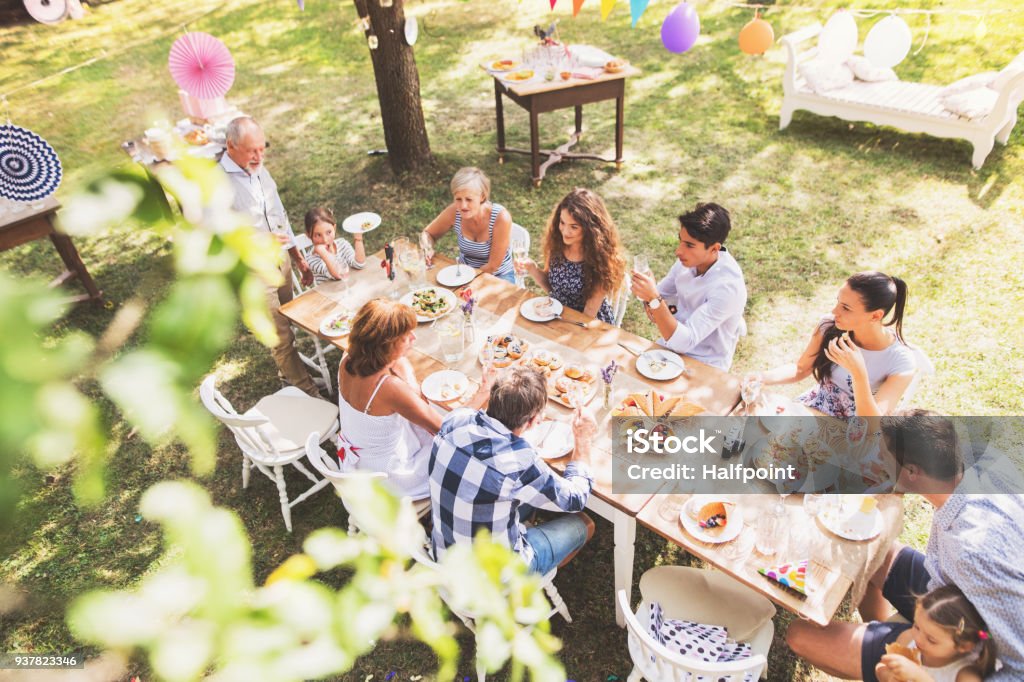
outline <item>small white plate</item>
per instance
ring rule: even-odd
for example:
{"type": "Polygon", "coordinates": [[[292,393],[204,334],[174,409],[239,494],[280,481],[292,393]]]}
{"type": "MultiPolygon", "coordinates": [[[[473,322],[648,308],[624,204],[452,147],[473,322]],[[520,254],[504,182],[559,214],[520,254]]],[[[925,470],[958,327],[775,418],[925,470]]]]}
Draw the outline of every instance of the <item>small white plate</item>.
{"type": "Polygon", "coordinates": [[[500,74],[515,71],[523,70],[523,64],[516,60],[502,60],[500,59],[484,64],[488,71],[496,74],[500,74]],[[509,61],[512,63],[508,65],[498,65],[502,61],[509,61]]]}
{"type": "Polygon", "coordinates": [[[422,393],[431,401],[442,403],[451,401],[462,397],[469,388],[470,382],[465,374],[458,371],[445,369],[434,373],[425,378],[421,384],[422,393]]]}
{"type": "Polygon", "coordinates": [[[544,459],[558,459],[570,453],[574,447],[574,439],[571,426],[563,421],[546,421],[524,433],[522,437],[533,445],[536,452],[544,459]]]}
{"type": "Polygon", "coordinates": [[[536,322],[545,322],[553,320],[563,312],[563,306],[560,302],[553,298],[540,296],[528,300],[521,304],[519,312],[525,319],[536,322]],[[537,310],[537,306],[547,298],[551,300],[551,313],[547,315],[540,314],[537,310]]]}
{"type": "Polygon", "coordinates": [[[413,297],[416,292],[426,289],[433,289],[438,292],[439,296],[447,301],[448,306],[445,311],[434,316],[427,316],[422,314],[414,308],[418,323],[430,322],[445,316],[457,307],[457,300],[453,292],[447,289],[436,287],[424,287],[407,293],[400,298],[400,303],[412,307],[413,297]]]}
{"type": "Polygon", "coordinates": [[[689,513],[691,508],[697,508],[713,501],[732,501],[727,499],[710,495],[696,495],[684,504],[680,512],[680,522],[684,529],[692,536],[700,541],[712,544],[721,544],[736,539],[743,529],[743,515],[739,511],[738,505],[733,507],[733,511],[728,518],[728,523],[720,535],[708,534],[689,513]]]}
{"type": "Polygon", "coordinates": [[[682,374],[685,368],[685,364],[681,357],[671,351],[655,349],[640,354],[636,359],[636,367],[639,373],[650,379],[664,381],[675,379],[682,374]]]}
{"type": "Polygon", "coordinates": [[[337,313],[331,314],[322,321],[319,328],[320,333],[324,336],[332,338],[337,338],[349,334],[351,329],[351,322],[354,317],[353,311],[344,310],[337,313]],[[348,323],[336,326],[336,322],[346,318],[348,323]]]}
{"type": "Polygon", "coordinates": [[[381,223],[381,218],[378,214],[370,212],[361,212],[350,216],[345,219],[342,224],[343,230],[349,233],[356,234],[360,234],[365,233],[377,228],[381,223]]]}
{"type": "Polygon", "coordinates": [[[462,265],[451,265],[440,270],[437,274],[437,282],[442,285],[448,287],[457,287],[465,285],[474,279],[477,275],[476,269],[464,264],[462,265]]]}
{"type": "Polygon", "coordinates": [[[862,496],[852,496],[852,498],[842,498],[840,503],[829,507],[821,512],[817,518],[826,529],[838,536],[845,539],[855,541],[866,541],[875,538],[882,532],[884,520],[880,511],[877,507],[867,514],[859,512],[862,496]]]}

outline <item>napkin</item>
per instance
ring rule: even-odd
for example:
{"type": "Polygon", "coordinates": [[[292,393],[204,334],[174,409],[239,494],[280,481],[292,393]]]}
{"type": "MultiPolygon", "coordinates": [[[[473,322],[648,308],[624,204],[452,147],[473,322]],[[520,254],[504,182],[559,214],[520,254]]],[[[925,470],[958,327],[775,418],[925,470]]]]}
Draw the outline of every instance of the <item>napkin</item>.
{"type": "Polygon", "coordinates": [[[785,587],[805,596],[807,595],[806,586],[806,579],[807,565],[808,561],[806,559],[796,562],[791,562],[782,564],[776,567],[772,567],[759,569],[759,573],[785,587]]]}
{"type": "MultiPolygon", "coordinates": [[[[690,621],[664,618],[662,608],[658,602],[652,602],[651,606],[649,631],[653,638],[670,650],[690,659],[703,662],[725,662],[747,659],[753,654],[749,644],[730,639],[726,628],[722,626],[703,624],[690,621]]],[[[752,676],[746,675],[743,682],[751,682],[752,676]]]]}

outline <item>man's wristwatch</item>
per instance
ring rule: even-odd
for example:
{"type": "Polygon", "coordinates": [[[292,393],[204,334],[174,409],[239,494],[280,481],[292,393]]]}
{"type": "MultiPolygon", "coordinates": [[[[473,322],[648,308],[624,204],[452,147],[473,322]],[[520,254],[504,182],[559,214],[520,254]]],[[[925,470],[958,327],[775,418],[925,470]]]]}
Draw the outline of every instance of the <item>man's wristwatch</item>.
{"type": "Polygon", "coordinates": [[[661,296],[659,296],[647,302],[645,302],[645,306],[650,308],[652,310],[656,310],[661,307],[662,303],[664,302],[664,298],[661,296]]]}

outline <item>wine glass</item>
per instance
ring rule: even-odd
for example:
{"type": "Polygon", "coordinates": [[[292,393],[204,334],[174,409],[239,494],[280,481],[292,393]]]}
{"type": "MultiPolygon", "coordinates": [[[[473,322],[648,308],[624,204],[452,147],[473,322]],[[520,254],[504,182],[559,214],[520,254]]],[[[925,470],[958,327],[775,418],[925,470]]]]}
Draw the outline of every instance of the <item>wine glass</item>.
{"type": "Polygon", "coordinates": [[[338,268],[339,280],[343,285],[344,295],[347,297],[349,293],[350,266],[347,260],[343,258],[339,258],[336,263],[338,268]]]}
{"type": "Polygon", "coordinates": [[[425,277],[425,264],[422,256],[418,248],[410,244],[406,243],[398,252],[398,261],[400,266],[407,274],[409,278],[409,287],[410,291],[416,290],[425,277]]]}
{"type": "Polygon", "coordinates": [[[760,393],[763,386],[762,380],[757,376],[751,376],[745,378],[741,384],[741,398],[745,407],[755,402],[760,397],[760,393]]]}
{"type": "Polygon", "coordinates": [[[425,231],[420,234],[419,241],[420,249],[421,247],[426,263],[426,269],[431,269],[435,266],[432,261],[435,253],[434,248],[435,243],[433,237],[425,231]]]}
{"type": "MultiPolygon", "coordinates": [[[[519,264],[528,257],[528,248],[526,242],[520,239],[516,239],[512,241],[513,258],[516,264],[519,264]]],[[[515,284],[522,289],[525,285],[525,277],[516,270],[515,275],[515,284]]]]}

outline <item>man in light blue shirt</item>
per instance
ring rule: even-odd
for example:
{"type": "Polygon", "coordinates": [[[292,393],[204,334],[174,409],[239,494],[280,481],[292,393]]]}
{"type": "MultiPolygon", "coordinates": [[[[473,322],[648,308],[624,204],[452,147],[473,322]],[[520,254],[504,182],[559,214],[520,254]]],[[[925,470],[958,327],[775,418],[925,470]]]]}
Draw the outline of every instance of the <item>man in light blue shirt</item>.
{"type": "Polygon", "coordinates": [[[925,554],[896,542],[872,579],[858,609],[865,624],[834,622],[823,628],[804,621],[793,621],[786,636],[791,650],[836,678],[876,681],[875,667],[885,653],[885,647],[911,626],[908,622],[886,621],[895,611],[907,621],[913,621],[917,597],[944,584],[952,584],[960,589],[985,621],[1002,667],[984,679],[999,682],[1024,680],[1024,498],[1019,488],[1006,488],[1009,477],[988,477],[984,468],[973,467],[965,472],[952,421],[923,410],[914,410],[881,419],[885,449],[899,468],[896,490],[921,494],[935,509],[925,554]]]}
{"type": "Polygon", "coordinates": [[[218,163],[229,179],[234,193],[233,209],[251,217],[255,229],[272,233],[288,254],[281,260],[280,271],[285,283],[279,287],[267,286],[266,301],[277,331],[278,343],[271,351],[282,379],[314,397],[321,397],[294,346],[294,336],[289,321],[280,312],[279,307],[293,298],[292,286],[291,261],[295,262],[304,284],[312,284],[313,277],[308,265],[296,245],[293,231],[278,193],[276,184],[263,164],[266,145],[264,133],[256,121],[249,117],[239,117],[229,123],[226,133],[227,149],[218,163]]]}
{"type": "Polygon", "coordinates": [[[656,284],[651,273],[632,272],[632,293],[644,302],[648,316],[657,326],[663,338],[659,342],[674,351],[726,371],[730,369],[738,338],[746,332],[743,316],[747,295],[743,274],[736,260],[725,250],[724,243],[731,229],[729,212],[715,203],[697,204],[693,211],[680,216],[679,245],[675,252],[677,260],[666,277],[656,284]]]}

